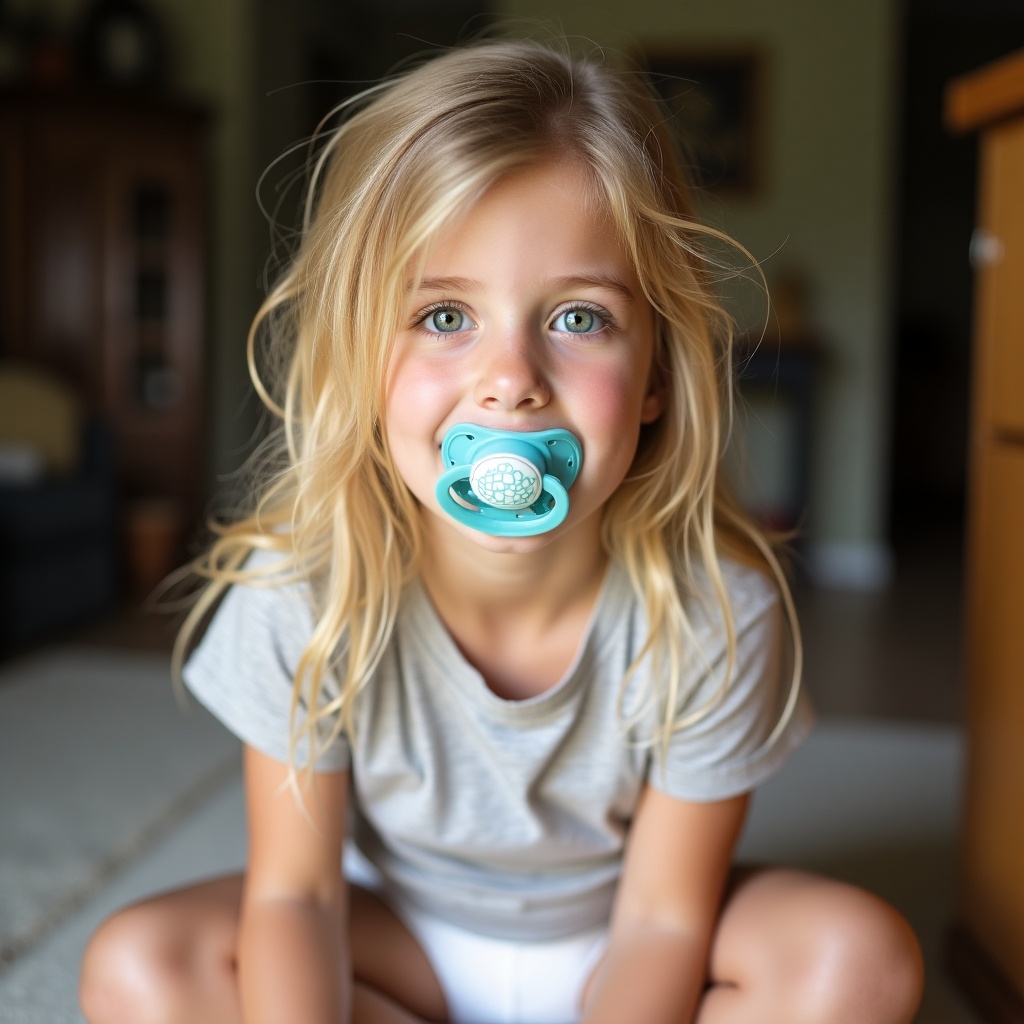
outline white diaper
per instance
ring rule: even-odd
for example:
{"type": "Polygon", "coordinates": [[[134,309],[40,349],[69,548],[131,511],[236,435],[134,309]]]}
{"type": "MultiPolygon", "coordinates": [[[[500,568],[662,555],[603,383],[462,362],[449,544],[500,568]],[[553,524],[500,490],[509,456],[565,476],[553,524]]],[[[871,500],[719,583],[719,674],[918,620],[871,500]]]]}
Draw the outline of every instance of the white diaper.
{"type": "Polygon", "coordinates": [[[605,948],[608,929],[601,927],[561,940],[538,942],[520,942],[490,938],[453,926],[413,907],[394,908],[420,943],[432,965],[447,999],[451,1024],[573,1024],[580,1018],[580,1003],[584,987],[605,948]]]}
{"type": "MultiPolygon", "coordinates": [[[[574,1024],[579,1020],[582,991],[605,949],[608,931],[606,925],[555,941],[529,942],[494,939],[453,925],[415,907],[389,900],[389,904],[417,940],[429,959],[447,1000],[450,1024],[574,1024]]],[[[379,890],[375,871],[363,858],[346,853],[346,876],[367,889],[379,890]]]]}

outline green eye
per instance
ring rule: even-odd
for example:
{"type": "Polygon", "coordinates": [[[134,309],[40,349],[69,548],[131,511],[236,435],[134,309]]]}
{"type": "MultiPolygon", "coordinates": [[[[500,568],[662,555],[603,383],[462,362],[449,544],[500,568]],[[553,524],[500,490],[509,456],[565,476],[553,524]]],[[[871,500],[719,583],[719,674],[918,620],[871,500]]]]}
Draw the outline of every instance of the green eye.
{"type": "Polygon", "coordinates": [[[426,323],[428,328],[439,333],[453,333],[462,329],[466,320],[465,316],[460,310],[450,307],[436,310],[427,317],[426,323]]]}
{"type": "Polygon", "coordinates": [[[593,311],[584,307],[575,307],[565,311],[556,318],[553,325],[554,329],[575,334],[587,334],[592,333],[604,326],[602,319],[593,311]]]}

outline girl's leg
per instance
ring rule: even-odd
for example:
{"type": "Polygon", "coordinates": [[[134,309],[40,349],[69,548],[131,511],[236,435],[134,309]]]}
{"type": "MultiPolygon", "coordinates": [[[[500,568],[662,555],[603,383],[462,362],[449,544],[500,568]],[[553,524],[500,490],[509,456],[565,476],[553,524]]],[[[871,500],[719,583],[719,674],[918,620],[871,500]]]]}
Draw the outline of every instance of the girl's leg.
{"type": "MultiPolygon", "coordinates": [[[[89,1024],[241,1024],[235,965],[236,936],[241,905],[242,876],[229,876],[169,893],[124,909],[107,920],[91,938],[83,960],[80,984],[80,1003],[89,1024]]],[[[350,892],[350,938],[356,984],[353,996],[353,1017],[356,1024],[413,1024],[444,1019],[444,997],[425,954],[398,918],[374,895],[353,886],[350,892]]]]}
{"type": "Polygon", "coordinates": [[[711,984],[701,1005],[697,1024],[892,1024],[910,1024],[921,997],[923,974],[920,950],[913,932],[897,911],[878,898],[855,887],[797,871],[766,869],[740,873],[729,888],[711,952],[711,984]]]}

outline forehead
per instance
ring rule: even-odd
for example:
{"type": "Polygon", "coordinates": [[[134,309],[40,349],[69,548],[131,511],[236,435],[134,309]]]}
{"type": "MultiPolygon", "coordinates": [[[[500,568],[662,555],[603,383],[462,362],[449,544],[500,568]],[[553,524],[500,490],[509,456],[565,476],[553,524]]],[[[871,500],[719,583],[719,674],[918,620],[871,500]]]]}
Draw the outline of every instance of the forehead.
{"type": "Polygon", "coordinates": [[[453,217],[438,230],[422,254],[423,276],[477,277],[496,268],[568,275],[577,272],[600,270],[620,276],[634,276],[606,202],[591,174],[574,162],[554,161],[509,173],[497,181],[472,206],[453,217]]]}

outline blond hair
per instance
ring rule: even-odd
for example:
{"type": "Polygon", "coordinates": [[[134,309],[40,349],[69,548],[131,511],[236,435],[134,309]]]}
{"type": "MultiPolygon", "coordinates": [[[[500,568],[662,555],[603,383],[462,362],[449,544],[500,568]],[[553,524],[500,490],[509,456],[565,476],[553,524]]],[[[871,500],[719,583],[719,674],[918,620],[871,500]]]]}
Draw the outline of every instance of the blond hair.
{"type": "Polygon", "coordinates": [[[416,506],[391,461],[383,424],[383,390],[390,349],[406,294],[408,270],[440,227],[471,206],[502,176],[554,159],[569,159],[587,171],[615,224],[656,316],[655,362],[667,404],[660,420],[644,428],[632,469],[603,509],[603,542],[610,556],[621,560],[647,613],[651,632],[640,658],[652,653],[663,741],[707,711],[686,706],[685,667],[699,654],[685,605],[687,594],[711,589],[726,638],[727,659],[720,689],[727,687],[735,659],[736,629],[720,565],[723,556],[759,561],[777,578],[797,642],[790,710],[799,676],[799,641],[786,582],[766,538],[727,496],[719,471],[731,409],[732,322],[715,297],[714,283],[722,268],[707,245],[730,240],[701,223],[662,114],[641,76],[535,43],[498,41],[453,50],[368,91],[347,106],[312,167],[300,247],[257,314],[247,342],[250,373],[264,404],[280,419],[280,429],[259,455],[262,480],[251,515],[216,526],[218,538],[192,568],[209,581],[181,630],[174,657],[179,668],[197,628],[229,585],[276,585],[287,579],[309,582],[315,626],[293,677],[291,750],[308,741],[308,761],[343,729],[352,735],[355,700],[369,682],[394,629],[402,588],[417,572],[421,543],[416,506]],[[254,548],[280,552],[280,562],[259,572],[243,564],[254,548]]]}

